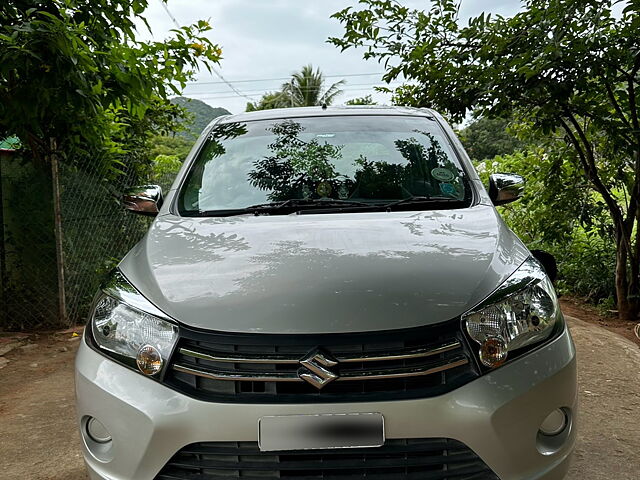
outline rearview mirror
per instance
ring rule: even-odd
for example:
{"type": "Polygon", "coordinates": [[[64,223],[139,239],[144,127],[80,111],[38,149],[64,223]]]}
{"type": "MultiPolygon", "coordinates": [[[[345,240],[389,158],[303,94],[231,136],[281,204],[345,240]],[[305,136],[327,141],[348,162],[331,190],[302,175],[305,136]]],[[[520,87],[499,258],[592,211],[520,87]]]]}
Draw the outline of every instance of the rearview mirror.
{"type": "Polygon", "coordinates": [[[145,185],[127,189],[124,193],[122,199],[123,207],[130,212],[151,216],[157,215],[162,204],[162,200],[163,200],[161,187],[157,185],[145,185]]]}
{"type": "Polygon", "coordinates": [[[512,202],[522,197],[524,189],[525,180],[522,176],[515,174],[510,174],[499,173],[490,175],[489,184],[489,195],[494,205],[498,206],[512,202]]]}

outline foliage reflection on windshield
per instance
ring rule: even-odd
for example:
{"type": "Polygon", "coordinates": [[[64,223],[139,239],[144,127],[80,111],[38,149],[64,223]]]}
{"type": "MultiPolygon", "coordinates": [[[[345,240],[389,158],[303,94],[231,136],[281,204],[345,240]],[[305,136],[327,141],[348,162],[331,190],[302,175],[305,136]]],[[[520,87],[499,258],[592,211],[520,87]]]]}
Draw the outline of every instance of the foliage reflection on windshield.
{"type": "Polygon", "coordinates": [[[254,169],[248,173],[250,183],[256,187],[267,192],[267,198],[272,201],[280,201],[294,198],[331,197],[334,192],[343,192],[342,198],[347,198],[352,180],[336,171],[336,161],[342,158],[341,151],[345,145],[333,145],[325,141],[321,143],[317,138],[307,141],[301,140],[300,135],[304,128],[299,122],[287,120],[275,124],[267,129],[275,136],[275,141],[267,146],[272,154],[254,162],[254,169]]]}
{"type": "Polygon", "coordinates": [[[463,171],[434,121],[424,117],[360,116],[322,117],[221,124],[213,130],[193,165],[179,197],[180,212],[184,214],[239,209],[258,204],[291,200],[338,199],[376,204],[418,196],[465,200],[469,196],[463,171]]]}

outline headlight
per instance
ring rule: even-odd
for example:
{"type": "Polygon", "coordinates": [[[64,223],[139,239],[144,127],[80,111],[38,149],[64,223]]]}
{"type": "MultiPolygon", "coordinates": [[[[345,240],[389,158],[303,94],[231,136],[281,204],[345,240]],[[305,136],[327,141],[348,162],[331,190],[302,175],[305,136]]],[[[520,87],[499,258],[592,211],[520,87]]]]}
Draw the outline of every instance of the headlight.
{"type": "Polygon", "coordinates": [[[463,315],[462,318],[469,336],[481,346],[479,352],[481,362],[488,367],[496,367],[505,362],[508,353],[546,340],[551,336],[560,317],[560,312],[556,295],[553,287],[542,267],[535,259],[530,258],[493,293],[477,307],[463,315]]]}
{"type": "Polygon", "coordinates": [[[120,272],[115,272],[109,283],[103,288],[102,295],[96,303],[91,320],[91,329],[94,342],[101,351],[148,375],[154,375],[160,372],[168,360],[178,337],[178,327],[166,319],[165,315],[138,293],[120,272]]]}

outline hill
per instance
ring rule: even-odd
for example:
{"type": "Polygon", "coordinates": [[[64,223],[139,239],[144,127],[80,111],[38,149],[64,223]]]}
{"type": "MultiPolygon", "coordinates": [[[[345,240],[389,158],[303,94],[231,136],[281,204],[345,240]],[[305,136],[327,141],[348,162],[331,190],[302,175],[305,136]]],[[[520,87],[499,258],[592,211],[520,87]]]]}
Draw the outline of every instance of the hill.
{"type": "Polygon", "coordinates": [[[176,97],[169,100],[174,104],[181,106],[191,113],[193,117],[189,125],[185,125],[188,129],[178,134],[181,136],[193,139],[198,136],[213,119],[222,115],[227,115],[231,113],[225,109],[220,107],[216,108],[212,107],[201,100],[193,99],[186,97],[176,97]]]}

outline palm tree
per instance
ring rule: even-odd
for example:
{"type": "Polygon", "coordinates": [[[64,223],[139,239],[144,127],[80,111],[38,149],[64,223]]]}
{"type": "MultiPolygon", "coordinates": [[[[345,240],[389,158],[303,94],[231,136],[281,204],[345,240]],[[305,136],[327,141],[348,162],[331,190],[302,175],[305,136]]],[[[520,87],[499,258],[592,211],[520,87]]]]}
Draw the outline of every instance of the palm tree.
{"type": "Polygon", "coordinates": [[[281,90],[277,92],[271,92],[265,93],[257,102],[248,102],[246,106],[246,111],[248,112],[252,111],[282,108],[291,107],[291,102],[281,90]]]}
{"type": "Polygon", "coordinates": [[[345,83],[344,79],[330,85],[326,90],[324,76],[319,69],[314,70],[311,64],[303,67],[301,71],[293,74],[290,82],[286,83],[282,85],[282,92],[290,106],[299,107],[309,106],[328,105],[332,103],[338,95],[344,92],[339,88],[345,83]]]}

